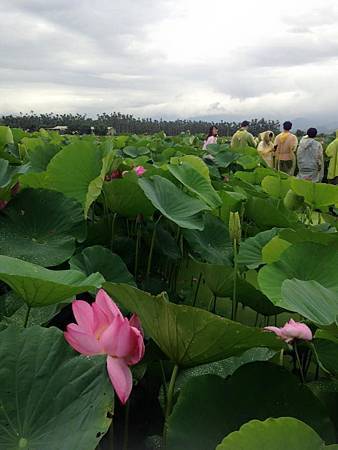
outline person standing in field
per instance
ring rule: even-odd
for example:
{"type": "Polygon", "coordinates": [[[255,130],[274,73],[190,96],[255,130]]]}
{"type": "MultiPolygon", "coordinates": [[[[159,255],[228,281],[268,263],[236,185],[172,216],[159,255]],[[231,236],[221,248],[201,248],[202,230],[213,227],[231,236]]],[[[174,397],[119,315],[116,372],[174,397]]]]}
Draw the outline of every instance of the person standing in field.
{"type": "Polygon", "coordinates": [[[297,177],[301,179],[310,180],[314,182],[321,182],[323,177],[324,169],[323,152],[323,148],[320,142],[316,141],[315,138],[317,135],[317,128],[308,128],[307,135],[303,137],[299,145],[297,153],[297,162],[299,170],[297,177]]]}
{"type": "Polygon", "coordinates": [[[267,131],[260,134],[260,136],[261,140],[258,145],[257,150],[259,154],[266,163],[268,167],[273,168],[273,164],[274,142],[273,144],[274,137],[274,133],[271,131],[267,131]]]}
{"type": "Polygon", "coordinates": [[[289,131],[292,129],[292,124],[289,120],[283,123],[283,132],[278,135],[275,140],[274,146],[275,150],[275,168],[290,175],[293,175],[295,167],[296,158],[295,157],[295,152],[297,148],[298,142],[297,137],[289,131]]]}
{"type": "Polygon", "coordinates": [[[235,150],[249,147],[256,148],[256,143],[254,138],[252,134],[248,131],[249,127],[249,122],[247,121],[243,121],[239,130],[235,132],[235,133],[232,138],[231,143],[231,148],[235,150]]]}
{"type": "Polygon", "coordinates": [[[327,146],[326,150],[326,154],[330,159],[327,179],[328,177],[328,182],[332,184],[338,185],[338,131],[336,131],[336,139],[327,146]]]}
{"type": "Polygon", "coordinates": [[[207,150],[207,146],[210,144],[216,144],[217,142],[218,132],[218,128],[215,126],[211,126],[209,130],[208,136],[206,138],[203,145],[203,150],[207,150]]]}

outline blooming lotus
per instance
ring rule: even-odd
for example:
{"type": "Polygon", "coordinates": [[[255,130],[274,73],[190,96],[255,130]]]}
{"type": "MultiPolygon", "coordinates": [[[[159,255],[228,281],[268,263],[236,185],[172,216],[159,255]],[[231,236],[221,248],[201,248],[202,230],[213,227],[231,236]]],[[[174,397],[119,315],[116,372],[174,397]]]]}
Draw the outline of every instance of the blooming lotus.
{"type": "Polygon", "coordinates": [[[8,201],[4,200],[0,200],[0,210],[4,209],[7,205],[8,203],[8,201]]]}
{"type": "Polygon", "coordinates": [[[94,303],[90,305],[86,302],[81,300],[77,300],[72,303],[72,309],[77,323],[72,323],[67,326],[67,330],[64,334],[66,340],[75,350],[84,355],[99,355],[103,354],[107,355],[107,369],[109,377],[117,395],[124,405],[128,399],[132,389],[132,375],[129,366],[136,364],[141,360],[144,354],[144,347],[143,334],[140,322],[137,316],[133,315],[130,320],[124,317],[117,306],[102,288],[98,293],[94,303]]]}
{"type": "Polygon", "coordinates": [[[133,169],[137,176],[139,177],[141,176],[145,173],[146,169],[142,166],[138,166],[133,169]]]}
{"type": "Polygon", "coordinates": [[[313,337],[311,330],[307,325],[299,322],[295,322],[292,318],[290,321],[286,323],[283,327],[278,327],[270,326],[264,327],[264,331],[265,330],[273,332],[278,336],[284,341],[290,344],[294,339],[298,339],[302,340],[311,341],[313,337]]]}

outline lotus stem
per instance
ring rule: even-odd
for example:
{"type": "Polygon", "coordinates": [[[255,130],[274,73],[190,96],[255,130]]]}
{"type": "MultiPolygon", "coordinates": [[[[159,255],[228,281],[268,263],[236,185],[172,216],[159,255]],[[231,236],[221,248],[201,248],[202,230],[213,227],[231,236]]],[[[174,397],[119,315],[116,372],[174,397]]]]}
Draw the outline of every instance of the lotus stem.
{"type": "Polygon", "coordinates": [[[30,313],[31,309],[31,306],[28,306],[28,307],[25,318],[24,324],[24,328],[28,327],[27,326],[30,313]]]}
{"type": "Polygon", "coordinates": [[[137,222],[136,224],[136,244],[135,253],[134,272],[135,280],[137,280],[138,266],[139,254],[139,250],[141,234],[140,226],[137,222]]]}
{"type": "Polygon", "coordinates": [[[165,373],[163,362],[164,361],[160,360],[161,373],[162,377],[163,391],[164,396],[164,400],[165,406],[167,403],[167,385],[165,373]]]}
{"type": "Polygon", "coordinates": [[[163,436],[164,448],[166,450],[167,442],[168,420],[170,415],[172,411],[174,394],[176,381],[179,369],[179,365],[175,364],[171,377],[168,389],[168,394],[166,407],[165,412],[165,420],[163,436]]]}
{"type": "Polygon", "coordinates": [[[304,374],[303,372],[303,368],[300,359],[298,349],[296,341],[294,344],[294,350],[296,357],[297,362],[299,369],[301,380],[304,385],[305,382],[304,374]]]}
{"type": "Polygon", "coordinates": [[[111,250],[113,249],[113,245],[115,234],[115,224],[117,216],[117,213],[114,213],[112,221],[111,230],[111,250]]]}
{"type": "Polygon", "coordinates": [[[124,425],[123,450],[128,450],[129,431],[129,422],[130,404],[130,399],[126,402],[125,410],[124,425]]]}
{"type": "Polygon", "coordinates": [[[279,362],[280,366],[282,366],[283,368],[284,362],[284,350],[283,348],[280,352],[279,358],[279,362]]]}
{"type": "Polygon", "coordinates": [[[194,307],[196,304],[197,299],[200,286],[202,277],[202,273],[200,273],[197,284],[194,296],[194,298],[192,306],[194,307]]]}
{"type": "Polygon", "coordinates": [[[156,233],[157,226],[162,216],[160,216],[157,220],[154,225],[151,241],[150,249],[149,254],[147,268],[146,277],[149,278],[150,273],[151,269],[153,252],[154,248],[156,233]]]}
{"type": "Polygon", "coordinates": [[[237,240],[235,237],[233,240],[234,260],[234,269],[233,294],[233,298],[231,319],[236,321],[237,315],[238,306],[237,293],[237,270],[238,272],[237,265],[237,240]]]}

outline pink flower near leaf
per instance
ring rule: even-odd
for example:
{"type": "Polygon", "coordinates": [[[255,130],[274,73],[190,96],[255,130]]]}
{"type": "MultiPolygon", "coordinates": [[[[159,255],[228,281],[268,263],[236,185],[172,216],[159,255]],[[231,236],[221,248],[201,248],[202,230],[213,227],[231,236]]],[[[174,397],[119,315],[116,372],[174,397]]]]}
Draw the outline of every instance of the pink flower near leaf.
{"type": "Polygon", "coordinates": [[[111,172],[111,176],[110,174],[111,179],[115,179],[123,177],[122,176],[122,174],[120,170],[115,170],[111,172]]]}
{"type": "Polygon", "coordinates": [[[4,200],[0,200],[0,210],[4,209],[7,205],[8,203],[8,201],[4,200]]]}
{"type": "Polygon", "coordinates": [[[142,166],[138,166],[134,168],[134,170],[137,176],[139,177],[143,175],[145,173],[146,169],[142,166]]]}
{"type": "Polygon", "coordinates": [[[299,322],[295,322],[292,318],[290,321],[286,323],[283,327],[279,327],[269,326],[263,328],[267,331],[273,332],[285,342],[290,343],[295,339],[310,341],[313,339],[313,336],[310,328],[305,324],[299,322]]]}
{"type": "Polygon", "coordinates": [[[132,375],[129,366],[136,364],[141,360],[144,354],[144,347],[143,334],[140,322],[137,316],[133,315],[130,320],[124,317],[117,306],[102,288],[96,296],[95,302],[91,305],[86,302],[81,300],[77,300],[72,303],[73,312],[77,323],[72,323],[67,326],[67,330],[64,334],[66,340],[75,350],[84,355],[98,355],[102,354],[107,355],[107,369],[109,377],[117,395],[124,405],[128,399],[132,389],[132,375]]]}

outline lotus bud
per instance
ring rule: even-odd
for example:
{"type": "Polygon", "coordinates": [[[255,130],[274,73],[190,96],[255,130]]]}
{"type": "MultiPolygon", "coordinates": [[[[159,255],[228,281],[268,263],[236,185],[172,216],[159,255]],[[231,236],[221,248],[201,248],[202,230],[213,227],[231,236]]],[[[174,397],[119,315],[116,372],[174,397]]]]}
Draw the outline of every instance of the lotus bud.
{"type": "Polygon", "coordinates": [[[230,212],[229,223],[229,230],[230,238],[232,241],[236,240],[236,242],[240,242],[241,238],[241,226],[240,217],[238,212],[230,212]]]}

